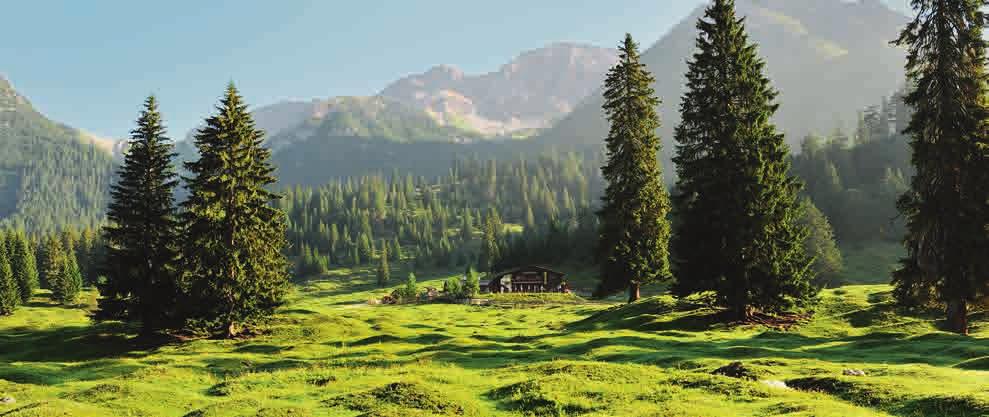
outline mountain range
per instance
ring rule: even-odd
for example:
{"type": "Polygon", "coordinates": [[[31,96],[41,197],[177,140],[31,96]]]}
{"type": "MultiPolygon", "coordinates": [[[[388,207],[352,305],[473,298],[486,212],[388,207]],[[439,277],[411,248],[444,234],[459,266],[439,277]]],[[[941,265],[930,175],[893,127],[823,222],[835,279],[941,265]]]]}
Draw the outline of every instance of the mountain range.
{"type": "Polygon", "coordinates": [[[386,87],[378,96],[391,98],[425,111],[442,124],[456,126],[494,136],[505,135],[520,131],[545,128],[572,111],[577,104],[596,90],[601,84],[608,69],[617,62],[617,50],[570,43],[556,43],[546,47],[526,52],[494,72],[478,75],[466,75],[455,67],[444,65],[437,66],[424,73],[406,77],[386,87]]]}
{"type": "Polygon", "coordinates": [[[557,43],[526,52],[494,72],[469,76],[451,65],[438,65],[420,74],[410,75],[393,82],[376,95],[365,97],[337,97],[304,101],[287,101],[256,108],[253,112],[257,126],[267,132],[270,146],[276,149],[315,137],[370,137],[401,142],[472,142],[476,140],[523,137],[550,126],[570,112],[584,99],[599,87],[606,72],[617,60],[616,50],[572,43],[557,43]]]}
{"type": "MultiPolygon", "coordinates": [[[[758,44],[758,53],[765,59],[767,75],[780,94],[777,100],[780,106],[774,120],[793,145],[809,133],[828,134],[837,128],[854,129],[858,111],[889,95],[905,82],[904,69],[905,51],[889,44],[908,21],[907,17],[890,9],[878,0],[850,2],[831,0],[737,0],[736,7],[738,14],[745,17],[746,28],[751,40],[758,44]]],[[[697,32],[695,25],[704,10],[700,8],[642,54],[641,59],[656,77],[655,90],[663,102],[660,108],[662,123],[661,136],[666,143],[671,143],[673,129],[679,121],[679,102],[684,90],[687,61],[694,51],[697,32]]],[[[607,133],[607,124],[601,111],[602,97],[599,90],[539,138],[547,143],[574,145],[598,145],[607,133]]]]}
{"type": "MultiPolygon", "coordinates": [[[[431,176],[445,173],[454,158],[466,156],[507,157],[538,153],[547,148],[599,149],[608,128],[601,111],[601,85],[606,72],[618,59],[614,49],[571,43],[557,43],[528,51],[488,74],[467,74],[453,66],[443,65],[397,79],[375,95],[281,102],[252,110],[259,128],[265,130],[284,184],[317,184],[332,177],[400,169],[431,176]]],[[[768,75],[779,92],[780,109],[774,119],[793,144],[810,132],[828,133],[839,127],[853,128],[857,112],[895,90],[903,83],[904,51],[889,44],[908,19],[877,0],[737,0],[736,6],[765,61],[768,75]]],[[[32,216],[50,222],[62,215],[95,219],[105,206],[105,189],[113,170],[109,151],[119,154],[121,146],[47,119],[5,81],[0,78],[0,198],[0,219],[24,219],[32,216]],[[51,214],[51,201],[59,201],[58,214],[51,214]]],[[[663,125],[660,131],[669,154],[687,63],[694,50],[696,20],[704,13],[700,7],[642,53],[642,59],[657,78],[655,88],[663,103],[660,109],[663,125]]],[[[189,141],[179,141],[179,151],[187,158],[195,156],[189,141]]]]}

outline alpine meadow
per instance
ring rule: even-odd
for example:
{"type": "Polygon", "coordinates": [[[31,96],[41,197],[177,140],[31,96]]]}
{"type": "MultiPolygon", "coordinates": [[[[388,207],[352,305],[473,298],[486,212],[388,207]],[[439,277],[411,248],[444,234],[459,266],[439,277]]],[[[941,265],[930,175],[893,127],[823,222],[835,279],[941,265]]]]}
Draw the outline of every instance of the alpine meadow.
{"type": "Polygon", "coordinates": [[[0,104],[0,376],[0,417],[405,417],[480,417],[989,416],[989,83],[986,35],[988,0],[674,0],[663,2],[505,2],[362,4],[294,1],[221,7],[211,3],[10,4],[1,25],[0,104]]]}

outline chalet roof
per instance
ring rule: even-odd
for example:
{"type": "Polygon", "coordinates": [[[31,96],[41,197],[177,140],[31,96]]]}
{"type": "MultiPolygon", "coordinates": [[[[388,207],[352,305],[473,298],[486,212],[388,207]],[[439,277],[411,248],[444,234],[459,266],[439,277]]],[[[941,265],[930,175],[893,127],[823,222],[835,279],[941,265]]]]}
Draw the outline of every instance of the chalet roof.
{"type": "Polygon", "coordinates": [[[556,271],[552,269],[542,266],[536,265],[526,265],[524,266],[520,266],[509,269],[504,270],[489,274],[488,277],[498,277],[523,271],[530,271],[547,272],[562,276],[566,275],[562,272],[556,271]]]}

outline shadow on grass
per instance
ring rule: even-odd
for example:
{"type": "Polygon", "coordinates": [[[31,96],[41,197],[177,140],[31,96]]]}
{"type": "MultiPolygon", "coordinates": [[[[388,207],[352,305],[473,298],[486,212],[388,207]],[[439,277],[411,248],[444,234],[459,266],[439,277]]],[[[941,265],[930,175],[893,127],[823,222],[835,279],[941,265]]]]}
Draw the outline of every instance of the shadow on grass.
{"type": "Polygon", "coordinates": [[[161,341],[152,341],[140,340],[133,337],[135,329],[125,324],[112,322],[88,325],[59,327],[46,329],[24,328],[11,329],[0,334],[0,360],[7,362],[18,361],[43,362],[70,362],[129,356],[140,356],[147,351],[162,345],[161,341]]]}
{"type": "Polygon", "coordinates": [[[478,333],[468,337],[480,343],[470,343],[434,332],[409,336],[381,335],[364,338],[346,345],[358,348],[380,343],[426,345],[392,353],[402,357],[422,357],[471,369],[492,369],[515,364],[529,364],[560,359],[586,360],[590,359],[610,362],[648,364],[670,367],[693,366],[700,361],[721,360],[726,361],[777,358],[783,360],[818,360],[827,362],[883,365],[890,364],[926,364],[936,366],[955,366],[966,369],[989,369],[989,346],[981,339],[937,332],[917,335],[908,331],[894,331],[902,322],[887,320],[898,313],[892,304],[882,303],[832,316],[855,327],[875,326],[876,330],[867,334],[846,336],[815,335],[767,330],[744,337],[715,340],[699,337],[703,332],[727,329],[722,311],[706,308],[692,310],[666,302],[630,306],[631,310],[609,309],[576,322],[559,332],[525,336],[506,336],[478,333]],[[635,335],[617,334],[608,331],[628,329],[643,332],[635,335]],[[574,342],[583,333],[594,338],[574,342]]]}

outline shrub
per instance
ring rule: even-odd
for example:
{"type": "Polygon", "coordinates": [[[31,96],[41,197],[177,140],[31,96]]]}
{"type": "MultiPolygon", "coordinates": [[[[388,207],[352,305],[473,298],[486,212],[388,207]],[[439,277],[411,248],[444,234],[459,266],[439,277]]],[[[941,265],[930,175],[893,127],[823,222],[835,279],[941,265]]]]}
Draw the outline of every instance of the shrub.
{"type": "Polygon", "coordinates": [[[409,302],[416,301],[418,297],[419,291],[417,286],[416,277],[414,273],[410,273],[407,280],[405,285],[397,290],[397,294],[399,299],[403,302],[409,302]]]}

